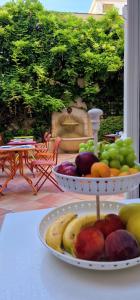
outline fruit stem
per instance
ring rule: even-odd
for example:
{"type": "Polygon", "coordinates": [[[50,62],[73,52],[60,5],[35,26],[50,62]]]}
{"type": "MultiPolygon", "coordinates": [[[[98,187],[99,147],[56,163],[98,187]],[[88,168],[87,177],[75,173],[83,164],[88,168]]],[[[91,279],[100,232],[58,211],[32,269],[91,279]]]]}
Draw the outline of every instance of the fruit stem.
{"type": "Polygon", "coordinates": [[[99,195],[96,195],[96,212],[97,218],[99,221],[100,217],[100,199],[99,195]]]}

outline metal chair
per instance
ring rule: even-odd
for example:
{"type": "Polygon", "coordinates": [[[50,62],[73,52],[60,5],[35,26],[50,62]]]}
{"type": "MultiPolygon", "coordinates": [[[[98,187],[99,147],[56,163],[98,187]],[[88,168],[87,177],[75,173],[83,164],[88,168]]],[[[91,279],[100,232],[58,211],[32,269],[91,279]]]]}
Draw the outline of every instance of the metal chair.
{"type": "Polygon", "coordinates": [[[9,167],[10,155],[8,153],[0,152],[0,167],[3,173],[5,171],[7,174],[7,168],[9,171],[9,167]],[[6,165],[6,162],[8,162],[8,165],[6,165]]]}
{"type": "Polygon", "coordinates": [[[35,153],[34,155],[36,159],[43,158],[45,158],[45,155],[43,154],[47,153],[47,152],[49,149],[49,144],[51,136],[51,134],[48,134],[43,143],[37,143],[35,146],[35,153]]]}
{"type": "MultiPolygon", "coordinates": [[[[57,181],[55,179],[52,174],[52,170],[55,165],[57,164],[58,158],[58,152],[60,144],[62,139],[59,137],[58,136],[55,140],[52,152],[47,152],[49,151],[43,152],[42,159],[38,159],[32,160],[31,165],[32,172],[34,167],[38,172],[39,170],[39,178],[38,178],[36,183],[35,184],[37,191],[37,193],[46,181],[47,179],[51,181],[61,192],[62,190],[58,185],[57,181]]],[[[40,153],[38,153],[39,158],[40,157],[40,153]]]]}

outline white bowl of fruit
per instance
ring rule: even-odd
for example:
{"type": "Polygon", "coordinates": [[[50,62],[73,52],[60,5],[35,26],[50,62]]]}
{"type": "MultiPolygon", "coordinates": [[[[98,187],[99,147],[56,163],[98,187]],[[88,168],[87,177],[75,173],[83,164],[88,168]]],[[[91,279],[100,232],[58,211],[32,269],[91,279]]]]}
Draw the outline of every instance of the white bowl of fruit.
{"type": "Polygon", "coordinates": [[[97,219],[95,211],[96,211],[96,201],[79,201],[81,202],[69,203],[57,208],[47,214],[42,220],[39,227],[39,235],[41,240],[51,253],[60,259],[68,263],[79,267],[96,270],[113,270],[126,268],[140,264],[140,204],[136,203],[125,205],[121,203],[105,201],[101,201],[101,208],[102,214],[100,219],[97,219]]]}
{"type": "Polygon", "coordinates": [[[85,144],[82,143],[80,148],[79,153],[76,157],[75,162],[70,162],[66,161],[56,166],[53,170],[57,181],[61,188],[65,191],[70,191],[78,193],[99,195],[103,195],[120,193],[129,191],[135,189],[140,183],[140,165],[134,161],[136,161],[136,155],[133,148],[132,138],[127,138],[124,140],[116,140],[115,143],[109,144],[102,142],[98,143],[96,148],[93,140],[90,140],[85,144]]]}

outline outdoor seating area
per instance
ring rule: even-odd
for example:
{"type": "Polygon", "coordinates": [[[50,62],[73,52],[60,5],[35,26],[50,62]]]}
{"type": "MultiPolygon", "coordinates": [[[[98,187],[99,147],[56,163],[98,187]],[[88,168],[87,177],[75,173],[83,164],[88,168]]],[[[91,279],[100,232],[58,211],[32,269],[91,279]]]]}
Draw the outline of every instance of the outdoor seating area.
{"type": "Polygon", "coordinates": [[[19,174],[30,186],[32,188],[33,194],[37,194],[37,193],[44,184],[46,180],[50,180],[59,190],[61,190],[52,174],[52,169],[57,163],[58,159],[59,147],[61,142],[61,138],[57,137],[54,142],[54,145],[51,151],[49,145],[50,133],[43,143],[39,144],[33,140],[29,141],[29,139],[19,138],[15,141],[11,141],[6,145],[0,146],[0,153],[1,169],[5,176],[1,182],[0,193],[2,193],[8,185],[10,181],[15,179],[16,174],[19,172],[19,174]],[[35,184],[32,180],[37,177],[35,184]],[[28,175],[25,169],[29,169],[28,175]]]}

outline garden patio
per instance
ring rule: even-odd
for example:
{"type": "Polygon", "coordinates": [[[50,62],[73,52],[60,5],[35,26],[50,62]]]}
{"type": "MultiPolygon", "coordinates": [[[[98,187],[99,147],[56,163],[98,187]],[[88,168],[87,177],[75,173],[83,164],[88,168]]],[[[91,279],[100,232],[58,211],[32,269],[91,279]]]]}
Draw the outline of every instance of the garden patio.
{"type": "MultiPolygon", "coordinates": [[[[0,197],[0,215],[1,223],[4,219],[4,215],[8,213],[12,213],[20,211],[24,211],[42,209],[50,207],[55,207],[60,206],[67,203],[85,200],[95,200],[95,196],[86,195],[67,192],[64,193],[58,190],[50,181],[46,181],[42,188],[37,195],[33,195],[31,188],[23,179],[20,175],[17,174],[15,179],[8,184],[8,186],[0,197]]],[[[77,154],[59,154],[59,164],[63,161],[74,161],[77,154]]],[[[119,194],[117,195],[101,196],[101,198],[111,201],[115,201],[119,200],[124,199],[124,194],[119,194]]],[[[27,168],[26,173],[32,176],[30,171],[27,168]]]]}

